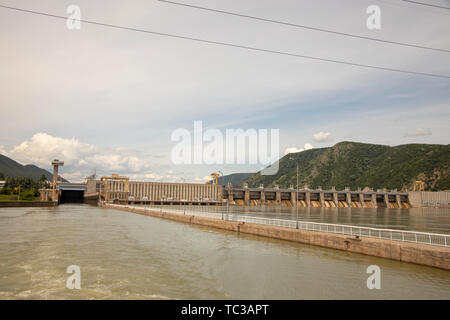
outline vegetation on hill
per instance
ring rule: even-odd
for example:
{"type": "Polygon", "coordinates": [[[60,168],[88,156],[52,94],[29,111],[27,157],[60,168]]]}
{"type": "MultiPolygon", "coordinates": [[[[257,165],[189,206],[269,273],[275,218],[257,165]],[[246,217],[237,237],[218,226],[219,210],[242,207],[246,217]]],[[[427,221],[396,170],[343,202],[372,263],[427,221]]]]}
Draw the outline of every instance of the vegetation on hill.
{"type": "Polygon", "coordinates": [[[391,189],[409,189],[415,180],[425,181],[425,189],[433,191],[442,190],[450,190],[450,145],[410,144],[393,147],[388,146],[351,142],[341,142],[332,147],[307,150],[302,152],[289,154],[280,159],[278,173],[274,175],[264,176],[259,173],[253,174],[244,181],[251,187],[258,187],[261,183],[266,187],[277,185],[283,187],[296,186],[296,164],[299,169],[299,186],[302,187],[306,184],[311,188],[321,187],[327,189],[335,186],[338,190],[348,187],[352,189],[363,188],[367,186],[376,189],[386,188],[391,189]]]}
{"type": "MultiPolygon", "coordinates": [[[[5,156],[0,154],[0,178],[2,174],[5,178],[8,177],[12,177],[16,178],[21,177],[27,177],[35,180],[39,180],[43,174],[46,176],[47,180],[52,180],[52,173],[48,172],[48,171],[38,167],[34,165],[23,165],[5,156]]],[[[61,178],[63,182],[67,182],[67,180],[61,178]]]]}
{"type": "Polygon", "coordinates": [[[50,185],[45,175],[41,175],[41,178],[38,180],[34,180],[30,178],[19,178],[7,177],[5,183],[4,187],[0,191],[0,201],[11,201],[16,200],[29,201],[34,199],[39,196],[39,188],[49,188],[50,185]]]}
{"type": "Polygon", "coordinates": [[[224,185],[228,185],[229,182],[232,186],[240,186],[242,182],[248,178],[251,174],[252,173],[233,173],[235,174],[226,175],[218,177],[218,184],[224,185]]]}

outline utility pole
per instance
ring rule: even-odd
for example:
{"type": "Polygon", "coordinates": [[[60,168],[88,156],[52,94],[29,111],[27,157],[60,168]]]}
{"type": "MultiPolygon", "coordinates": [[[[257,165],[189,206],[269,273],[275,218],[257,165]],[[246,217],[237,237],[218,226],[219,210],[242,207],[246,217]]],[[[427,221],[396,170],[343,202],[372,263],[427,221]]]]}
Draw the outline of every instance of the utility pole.
{"type": "MultiPolygon", "coordinates": [[[[224,179],[223,176],[224,178],[223,172],[219,170],[218,172],[222,175],[222,183],[224,183],[224,179]]],[[[224,220],[224,216],[223,209],[221,210],[222,214],[222,220],[224,220]]],[[[228,217],[228,200],[230,199],[227,199],[227,219],[228,217]]]]}
{"type": "Polygon", "coordinates": [[[298,223],[298,194],[299,190],[298,173],[298,163],[296,166],[297,185],[296,199],[295,204],[296,202],[296,229],[298,229],[299,228],[298,223]]]}
{"type": "Polygon", "coordinates": [[[229,204],[230,194],[229,196],[230,192],[230,186],[231,185],[227,184],[228,192],[227,207],[227,219],[228,221],[229,213],[229,204]]]}
{"type": "MultiPolygon", "coordinates": [[[[295,201],[296,211],[296,229],[298,229],[299,228],[298,223],[298,198],[299,188],[298,171],[298,163],[296,163],[296,185],[297,183],[296,190],[296,197],[295,201]]],[[[292,157],[288,158],[291,160],[294,160],[294,158],[292,157]]]]}
{"type": "MultiPolygon", "coordinates": [[[[183,207],[183,213],[185,216],[186,212],[186,201],[185,199],[181,199],[181,195],[180,198],[180,205],[184,206],[183,207]]],[[[181,177],[180,179],[184,182],[181,183],[185,183],[185,179],[181,177]]]]}

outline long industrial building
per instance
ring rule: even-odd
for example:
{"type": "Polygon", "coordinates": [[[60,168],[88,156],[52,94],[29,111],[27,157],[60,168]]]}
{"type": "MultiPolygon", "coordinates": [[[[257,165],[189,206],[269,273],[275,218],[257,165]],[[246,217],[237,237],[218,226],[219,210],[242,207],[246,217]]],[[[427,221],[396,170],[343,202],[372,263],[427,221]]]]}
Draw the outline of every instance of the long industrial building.
{"type": "Polygon", "coordinates": [[[103,181],[99,180],[88,180],[86,194],[87,196],[91,195],[100,194],[101,198],[107,201],[132,202],[156,202],[175,203],[206,203],[210,204],[220,202],[222,202],[223,196],[223,188],[221,185],[213,184],[178,183],[150,182],[145,182],[129,181],[124,178],[121,180],[117,179],[111,179],[103,181]]]}
{"type": "Polygon", "coordinates": [[[129,181],[127,177],[121,177],[116,175],[109,177],[104,177],[100,180],[88,180],[85,196],[110,202],[123,203],[165,204],[218,205],[227,203],[231,205],[257,206],[304,207],[343,207],[366,208],[407,208],[412,207],[407,192],[380,190],[376,191],[370,190],[362,190],[352,191],[348,189],[344,190],[326,190],[265,188],[232,187],[215,184],[144,182],[129,181]]]}

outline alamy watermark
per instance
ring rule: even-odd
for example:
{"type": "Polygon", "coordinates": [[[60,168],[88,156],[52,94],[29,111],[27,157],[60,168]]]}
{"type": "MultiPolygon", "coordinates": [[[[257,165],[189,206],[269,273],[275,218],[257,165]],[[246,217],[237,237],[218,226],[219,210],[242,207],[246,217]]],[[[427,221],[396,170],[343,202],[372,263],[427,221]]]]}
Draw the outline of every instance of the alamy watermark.
{"type": "Polygon", "coordinates": [[[381,270],[379,266],[375,265],[371,265],[367,267],[366,273],[371,274],[368,278],[366,284],[368,289],[372,290],[375,289],[381,289],[381,270]]]}
{"type": "Polygon", "coordinates": [[[71,265],[67,267],[66,273],[71,274],[66,281],[66,288],[71,289],[69,290],[77,289],[81,289],[81,271],[79,266],[77,265],[71,265]]]}
{"type": "Polygon", "coordinates": [[[77,5],[69,5],[66,10],[66,13],[70,16],[67,18],[66,25],[69,30],[80,30],[81,28],[81,10],[79,6],[77,5]]]}
{"type": "MultiPolygon", "coordinates": [[[[381,8],[377,5],[369,5],[366,10],[366,14],[369,15],[366,21],[366,25],[369,30],[381,30],[381,8]]],[[[78,5],[72,4],[67,7],[66,12],[69,15],[66,22],[67,28],[70,30],[81,30],[81,9],[78,5]]]]}
{"type": "Polygon", "coordinates": [[[367,7],[366,12],[369,16],[366,21],[366,25],[369,30],[380,30],[381,28],[381,10],[379,6],[377,5],[371,5],[367,7]]]}
{"type": "Polygon", "coordinates": [[[226,129],[224,133],[216,128],[210,128],[203,130],[203,121],[194,121],[193,132],[183,128],[179,128],[173,131],[171,135],[171,140],[178,143],[172,148],[171,157],[172,162],[177,165],[184,164],[206,164],[210,165],[215,164],[221,165],[226,164],[239,164],[258,165],[262,168],[261,175],[273,175],[278,172],[279,146],[279,129],[226,129]]]}

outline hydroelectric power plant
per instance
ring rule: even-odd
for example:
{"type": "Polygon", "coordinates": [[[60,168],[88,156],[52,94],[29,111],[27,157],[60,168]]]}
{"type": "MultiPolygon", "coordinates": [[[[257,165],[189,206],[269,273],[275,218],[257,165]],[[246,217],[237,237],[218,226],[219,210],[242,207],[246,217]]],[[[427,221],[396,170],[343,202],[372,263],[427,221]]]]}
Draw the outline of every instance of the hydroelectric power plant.
{"type": "Polygon", "coordinates": [[[252,206],[307,207],[342,207],[365,208],[411,208],[407,192],[381,190],[377,191],[370,190],[364,191],[360,190],[356,191],[346,190],[339,191],[335,190],[321,190],[299,189],[301,190],[274,188],[255,188],[226,186],[215,184],[171,183],[124,181],[125,177],[113,176],[107,180],[87,180],[85,196],[89,198],[99,198],[108,202],[133,204],[137,203],[159,205],[163,204],[172,205],[229,205],[252,206]]]}
{"type": "MultiPolygon", "coordinates": [[[[216,180],[206,184],[184,183],[146,182],[130,181],[129,177],[114,174],[98,178],[90,176],[85,183],[69,183],[55,182],[52,189],[40,189],[41,200],[50,199],[55,204],[69,202],[93,202],[104,208],[131,212],[144,215],[231,231],[314,245],[384,258],[436,267],[450,270],[450,235],[446,234],[397,229],[377,228],[361,225],[314,222],[299,218],[299,211],[308,212],[319,209],[332,212],[336,215],[343,211],[366,210],[381,210],[394,212],[418,207],[437,206],[447,207],[450,203],[449,192],[400,192],[396,190],[374,190],[367,188],[363,190],[327,190],[303,188],[299,189],[263,188],[238,187],[218,185],[216,180]],[[283,209],[297,213],[295,218],[291,215],[287,220],[278,215],[269,218],[264,216],[266,212],[278,212],[283,209]],[[235,210],[240,207],[251,208],[251,212],[235,210]]],[[[55,160],[54,165],[61,165],[62,162],[55,160]]]]}
{"type": "MultiPolygon", "coordinates": [[[[130,181],[128,177],[113,174],[99,179],[92,177],[88,178],[85,183],[77,183],[57,182],[57,178],[53,177],[53,189],[40,189],[40,197],[42,201],[49,199],[58,202],[105,201],[109,203],[159,205],[216,205],[293,208],[298,207],[335,208],[387,208],[436,207],[450,207],[450,192],[442,192],[379,190],[367,188],[356,190],[335,190],[310,189],[306,187],[300,189],[275,187],[266,189],[262,184],[259,188],[254,188],[215,184],[150,182],[130,181]]],[[[55,160],[54,166],[62,165],[55,160]]]]}
{"type": "Polygon", "coordinates": [[[53,173],[52,189],[40,189],[40,201],[51,200],[58,203],[63,202],[104,201],[108,203],[125,204],[170,205],[214,205],[268,207],[279,207],[292,208],[296,207],[337,208],[405,208],[430,206],[439,207],[450,207],[450,192],[429,192],[421,191],[373,190],[368,187],[356,190],[338,190],[334,188],[330,190],[310,189],[306,186],[301,189],[275,187],[266,189],[262,184],[259,188],[240,187],[228,185],[221,185],[217,183],[217,177],[210,183],[205,184],[193,183],[178,183],[130,181],[128,177],[115,174],[98,179],[94,176],[88,177],[85,183],[76,183],[58,182],[58,167],[65,163],[56,159],[52,163],[54,168],[53,173]]]}

